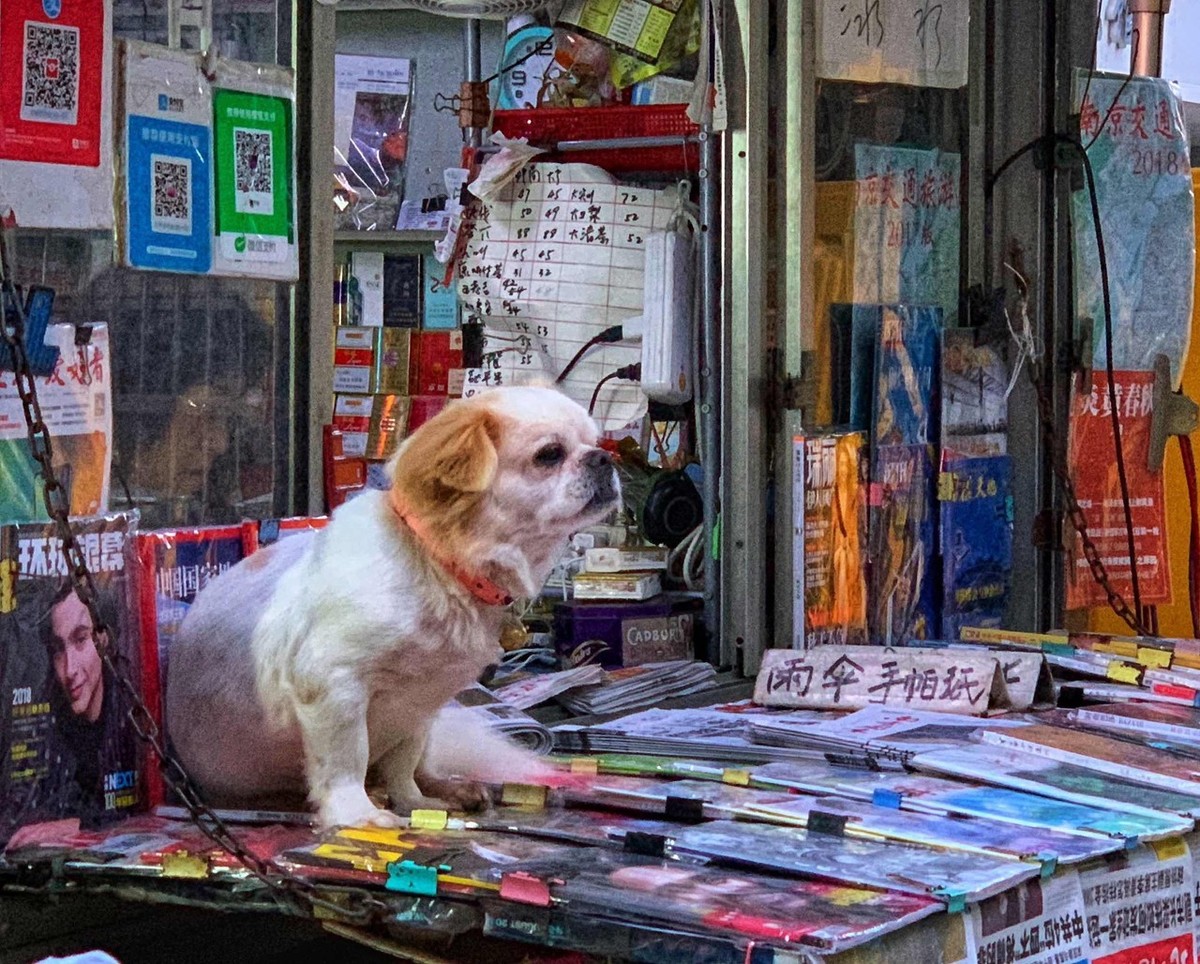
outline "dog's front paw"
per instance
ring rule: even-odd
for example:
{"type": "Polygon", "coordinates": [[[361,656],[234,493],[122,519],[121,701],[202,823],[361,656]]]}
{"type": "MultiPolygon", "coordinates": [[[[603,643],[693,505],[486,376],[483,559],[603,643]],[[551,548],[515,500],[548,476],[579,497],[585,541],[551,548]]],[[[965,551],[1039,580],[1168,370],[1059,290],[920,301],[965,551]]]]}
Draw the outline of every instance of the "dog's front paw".
{"type": "Polygon", "coordinates": [[[423,792],[435,794],[445,801],[444,807],[452,810],[470,812],[484,810],[490,807],[492,802],[490,790],[485,784],[464,780],[433,777],[417,777],[423,792]]]}
{"type": "Polygon", "coordinates": [[[386,829],[400,828],[404,822],[394,812],[376,806],[363,790],[358,793],[337,793],[321,803],[318,809],[318,819],[323,830],[344,827],[374,827],[386,829]]]}

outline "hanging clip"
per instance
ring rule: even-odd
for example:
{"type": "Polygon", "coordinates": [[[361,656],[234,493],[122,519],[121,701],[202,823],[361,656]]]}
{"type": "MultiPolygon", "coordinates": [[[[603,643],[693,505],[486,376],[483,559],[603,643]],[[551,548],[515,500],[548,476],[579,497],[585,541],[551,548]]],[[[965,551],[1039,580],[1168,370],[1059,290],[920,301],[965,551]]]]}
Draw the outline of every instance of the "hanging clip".
{"type": "Polygon", "coordinates": [[[472,128],[481,129],[489,126],[491,119],[491,108],[488,88],[485,83],[468,81],[461,84],[459,98],[459,127],[465,129],[472,128]]]}
{"type": "Polygon", "coordinates": [[[1148,465],[1150,471],[1156,474],[1162,470],[1167,435],[1189,435],[1196,431],[1200,417],[1200,410],[1196,402],[1181,393],[1172,392],[1170,361],[1166,355],[1158,354],[1154,361],[1153,409],[1151,419],[1148,465]]]}
{"type": "Polygon", "coordinates": [[[459,95],[447,96],[440,92],[434,94],[433,105],[435,111],[443,113],[453,113],[457,114],[461,108],[461,99],[459,95]]]}
{"type": "Polygon", "coordinates": [[[438,874],[447,872],[452,868],[443,864],[426,865],[420,864],[411,859],[387,863],[388,878],[384,887],[390,891],[425,896],[436,896],[438,874]]]}
{"type": "Polygon", "coordinates": [[[501,875],[499,897],[517,903],[541,907],[550,907],[553,900],[550,888],[552,884],[563,884],[562,880],[554,879],[545,880],[523,871],[515,871],[501,875]]]}

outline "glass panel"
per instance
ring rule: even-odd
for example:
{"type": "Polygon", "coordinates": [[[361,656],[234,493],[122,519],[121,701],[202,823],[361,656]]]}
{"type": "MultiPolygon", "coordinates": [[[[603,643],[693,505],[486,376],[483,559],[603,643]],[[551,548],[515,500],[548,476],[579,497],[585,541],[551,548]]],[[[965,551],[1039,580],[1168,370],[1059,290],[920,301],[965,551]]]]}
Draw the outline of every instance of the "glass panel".
{"type": "Polygon", "coordinates": [[[111,266],[112,246],[108,238],[25,231],[17,237],[17,272],[22,284],[45,284],[56,289],[55,319],[80,323],[106,321],[110,325],[114,387],[114,457],[111,507],[139,506],[147,527],[224,522],[274,514],[277,455],[274,405],[276,360],[287,350],[286,331],[277,324],[276,283],[141,272],[111,266]]]}
{"type": "MultiPolygon", "coordinates": [[[[231,522],[289,511],[285,501],[289,428],[274,395],[284,392],[290,336],[287,285],[270,282],[140,272],[113,266],[113,239],[101,234],[16,231],[17,283],[55,288],[55,320],[83,323],[104,321],[110,323],[114,396],[114,467],[110,499],[112,508],[140,507],[146,528],[231,522]]],[[[274,63],[288,54],[276,40],[287,35],[288,7],[278,8],[275,0],[214,0],[213,37],[223,57],[274,63]]],[[[168,24],[166,0],[116,0],[113,16],[115,36],[166,44],[168,24]]],[[[197,36],[184,30],[183,46],[193,46],[197,36]]]]}

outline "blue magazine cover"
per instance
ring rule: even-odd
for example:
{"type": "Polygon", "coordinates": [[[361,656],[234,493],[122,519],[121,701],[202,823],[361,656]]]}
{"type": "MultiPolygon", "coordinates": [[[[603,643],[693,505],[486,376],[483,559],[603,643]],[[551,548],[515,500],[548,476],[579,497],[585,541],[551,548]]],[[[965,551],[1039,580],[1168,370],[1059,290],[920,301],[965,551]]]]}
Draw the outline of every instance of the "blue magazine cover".
{"type": "Polygon", "coordinates": [[[937,399],[935,389],[940,362],[941,308],[896,305],[882,307],[875,356],[875,396],[873,418],[873,437],[875,445],[916,445],[934,442],[938,423],[935,419],[937,399]]]}
{"type": "Polygon", "coordinates": [[[830,307],[831,339],[833,354],[831,381],[833,424],[865,432],[872,428],[877,346],[883,307],[878,305],[835,304],[830,307]]]}
{"type": "Polygon", "coordinates": [[[942,605],[942,636],[948,640],[958,640],[962,626],[996,628],[1004,624],[1011,586],[1012,562],[1012,534],[1011,457],[1003,455],[980,457],[960,456],[945,454],[939,480],[940,530],[943,582],[942,605]]]}
{"type": "Polygon", "coordinates": [[[928,445],[878,445],[873,452],[869,510],[868,625],[871,642],[890,646],[911,639],[932,639],[938,627],[934,567],[933,463],[928,445]]]}

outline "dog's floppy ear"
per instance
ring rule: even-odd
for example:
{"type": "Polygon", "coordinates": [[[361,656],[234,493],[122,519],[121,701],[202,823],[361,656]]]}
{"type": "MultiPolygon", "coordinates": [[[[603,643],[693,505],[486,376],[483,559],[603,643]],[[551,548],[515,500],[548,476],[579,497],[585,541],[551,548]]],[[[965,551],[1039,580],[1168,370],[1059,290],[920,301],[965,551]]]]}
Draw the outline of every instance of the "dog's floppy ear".
{"type": "Polygon", "coordinates": [[[471,494],[485,491],[491,484],[497,468],[498,457],[493,440],[499,429],[493,412],[476,405],[460,403],[449,407],[418,430],[406,443],[397,458],[394,473],[394,485],[399,494],[415,502],[456,493],[471,494]]]}

